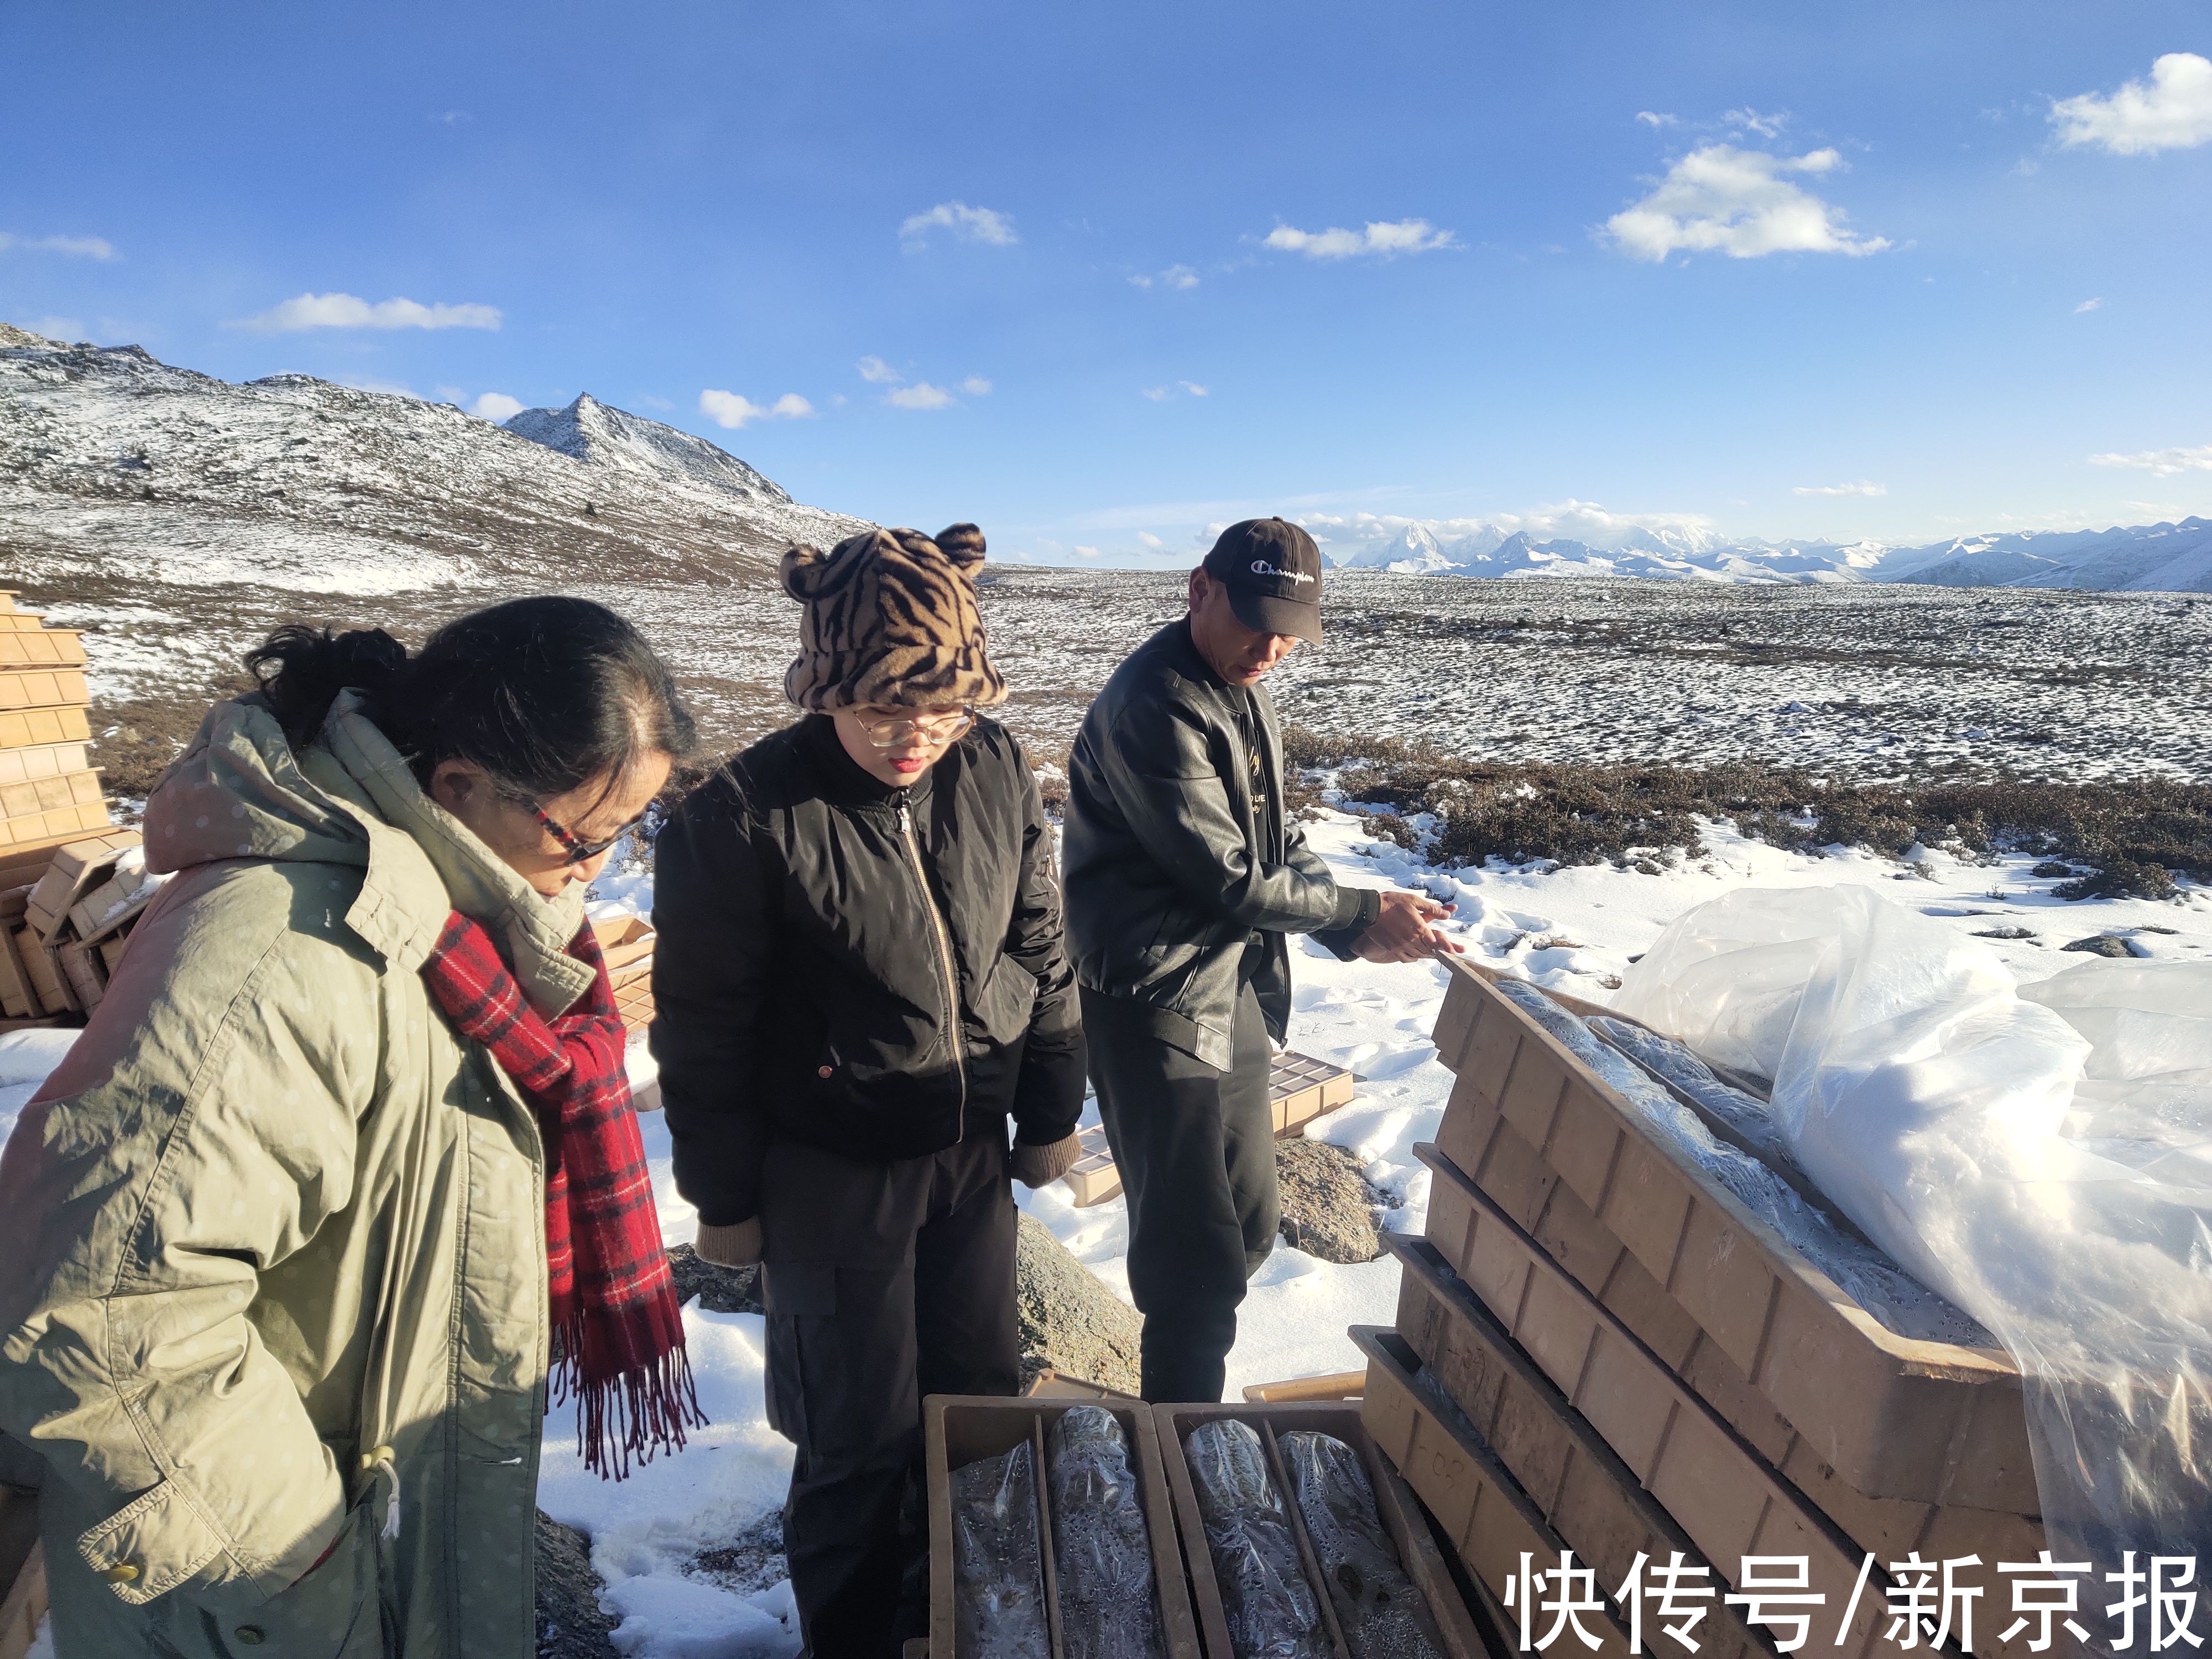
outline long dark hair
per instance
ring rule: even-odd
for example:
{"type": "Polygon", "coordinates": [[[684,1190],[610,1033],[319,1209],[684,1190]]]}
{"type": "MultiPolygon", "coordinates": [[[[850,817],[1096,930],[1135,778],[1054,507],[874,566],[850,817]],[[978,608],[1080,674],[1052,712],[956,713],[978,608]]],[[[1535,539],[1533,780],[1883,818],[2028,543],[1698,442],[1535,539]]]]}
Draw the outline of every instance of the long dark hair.
{"type": "Polygon", "coordinates": [[[340,690],[354,687],[366,696],[365,714],[407,758],[422,782],[445,759],[465,759],[483,769],[498,783],[539,799],[560,795],[599,777],[613,782],[653,753],[682,760],[696,746],[696,726],[678,696],[672,674],[633,625],[606,607],[580,598],[545,596],[508,600],[441,626],[414,655],[382,629],[343,632],[301,624],[281,626],[245,660],[294,745],[313,740],[340,690]]]}

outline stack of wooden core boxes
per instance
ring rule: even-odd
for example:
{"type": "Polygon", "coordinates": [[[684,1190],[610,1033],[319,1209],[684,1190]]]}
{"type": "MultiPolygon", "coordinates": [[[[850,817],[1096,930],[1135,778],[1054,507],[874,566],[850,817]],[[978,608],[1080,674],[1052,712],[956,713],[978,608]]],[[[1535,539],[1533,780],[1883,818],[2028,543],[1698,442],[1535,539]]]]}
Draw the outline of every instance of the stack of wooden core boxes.
{"type": "MultiPolygon", "coordinates": [[[[932,1557],[932,1635],[906,1650],[912,1659],[974,1659],[975,1648],[960,1638],[990,1620],[977,1607],[961,1618],[954,1473],[1028,1443],[1030,1470],[1045,1469],[1048,1476],[999,1489],[1031,1508],[1035,1537],[1049,1542],[1037,1554],[1050,1656],[1140,1650],[1133,1626],[1111,1644],[1081,1622],[1101,1616],[1063,1593],[1056,1559],[1083,1542],[1061,1532],[1054,1513],[1054,1493],[1066,1489],[1102,1497],[1099,1477],[1054,1480],[1051,1425],[1069,1410],[1089,1405],[1108,1410],[1118,1424],[1145,1528],[1159,1659],[1249,1659],[1231,1634],[1238,1605],[1268,1592],[1258,1583],[1281,1564],[1253,1560],[1237,1584],[1217,1571],[1186,1443],[1201,1425],[1232,1418],[1253,1430],[1310,1597],[1315,1625],[1296,1646],[1282,1636],[1265,1651],[1359,1659],[1428,1650],[1437,1659],[1493,1659],[1494,1654],[1411,1492],[1380,1452],[1354,1404],[1155,1404],[1076,1383],[1065,1394],[1020,1397],[933,1396],[925,1401],[926,1468],[932,1557]],[[1346,1627],[1356,1603],[1374,1614],[1394,1594],[1340,1561],[1334,1583],[1319,1553],[1328,1542],[1306,1523],[1279,1439],[1295,1432],[1326,1433],[1348,1446],[1365,1478],[1387,1547],[1425,1609],[1435,1639],[1416,1647],[1377,1647],[1376,1628],[1346,1627]]],[[[1402,1618],[1394,1627],[1402,1640],[1416,1620],[1402,1618]]]]}
{"type": "Polygon", "coordinates": [[[592,926],[609,974],[617,1010],[632,1037],[644,1033],[653,1019],[652,969],[657,933],[647,919],[632,912],[594,920],[592,926]]]}
{"type": "MultiPolygon", "coordinates": [[[[1525,1563],[1594,1568],[1604,1607],[1581,1617],[1607,1655],[1627,1652],[1632,1604],[1613,1599],[1638,1567],[1674,1559],[1709,1569],[1699,1655],[1773,1652],[1794,1630],[1766,1615],[1812,1613],[1811,1647],[1863,1656],[1892,1637],[1891,1563],[1980,1558],[1972,1652],[2023,1655],[2037,1622],[2008,1644],[1999,1637],[2014,1621],[1997,1562],[2033,1562],[2044,1547],[2019,1374],[2009,1356],[1936,1297],[1876,1314],[1714,1178],[1711,1124],[1684,1119],[1597,1036],[1582,1017],[1605,1012],[1455,963],[1436,1042],[1457,1079],[1435,1145],[1416,1148],[1432,1172],[1425,1239],[1389,1239],[1403,1267],[1397,1328],[1354,1331],[1370,1363],[1363,1411],[1375,1437],[1430,1507],[1477,1578],[1501,1601],[1528,1606],[1525,1563]],[[1765,1607],[1727,1600],[1765,1590],[1765,1607]]],[[[1645,1651],[1686,1652],[1658,1635],[1647,1601],[1641,1626],[1645,1651]]]]}
{"type": "MultiPolygon", "coordinates": [[[[1279,1140],[1302,1133],[1306,1124],[1351,1102],[1358,1079],[1341,1066],[1285,1049],[1273,1056],[1270,1083],[1270,1109],[1274,1135],[1279,1140]]],[[[1121,1193],[1122,1184],[1103,1126],[1091,1125],[1079,1131],[1079,1157],[1064,1178],[1077,1207],[1088,1207],[1109,1201],[1121,1193]]]]}
{"type": "Polygon", "coordinates": [[[113,829],[97,770],[90,765],[85,651],[76,631],[46,628],[39,614],[17,608],[15,593],[0,591],[0,1022],[44,1021],[82,1014],[98,1005],[144,897],[141,883],[125,855],[139,842],[136,831],[113,829]]]}

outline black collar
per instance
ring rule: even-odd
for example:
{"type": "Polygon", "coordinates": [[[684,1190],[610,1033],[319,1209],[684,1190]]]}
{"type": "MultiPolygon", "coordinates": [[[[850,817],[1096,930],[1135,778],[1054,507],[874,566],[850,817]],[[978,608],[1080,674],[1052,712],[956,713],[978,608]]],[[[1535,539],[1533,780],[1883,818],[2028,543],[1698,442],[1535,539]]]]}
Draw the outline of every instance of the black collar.
{"type": "Polygon", "coordinates": [[[801,734],[811,755],[826,799],[847,806],[919,806],[930,794],[936,768],[930,768],[913,785],[888,785],[865,769],[847,753],[830,715],[811,712],[801,721],[801,734]]]}
{"type": "Polygon", "coordinates": [[[1192,632],[1189,617],[1186,616],[1168,626],[1175,656],[1186,676],[1224,695],[1232,694],[1235,689],[1217,672],[1196,646],[1192,632]]]}

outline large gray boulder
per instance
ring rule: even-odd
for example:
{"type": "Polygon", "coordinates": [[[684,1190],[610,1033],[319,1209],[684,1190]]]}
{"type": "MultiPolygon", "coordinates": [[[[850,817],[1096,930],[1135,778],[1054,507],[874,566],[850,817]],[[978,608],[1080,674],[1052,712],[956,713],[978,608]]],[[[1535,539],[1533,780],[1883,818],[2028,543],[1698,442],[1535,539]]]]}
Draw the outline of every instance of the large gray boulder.
{"type": "Polygon", "coordinates": [[[1383,1253],[1375,1223],[1384,1197],[1365,1181],[1359,1161],[1343,1149],[1322,1142],[1295,1138],[1277,1142],[1277,1170],[1282,1213],[1280,1233],[1285,1242],[1322,1260],[1340,1265],[1370,1261],[1383,1253]]]}
{"type": "Polygon", "coordinates": [[[1048,1368],[1133,1395],[1139,1388],[1140,1316],[1097,1279],[1042,1224],[1024,1214],[1020,1219],[1017,1251],[1017,1302],[1024,1382],[1048,1368]]]}
{"type": "Polygon", "coordinates": [[[600,1608],[598,1599],[603,1584],[589,1562],[589,1538],[581,1531],[556,1521],[539,1510],[536,1515],[536,1650],[538,1659],[619,1659],[609,1635],[617,1621],[600,1608]]]}

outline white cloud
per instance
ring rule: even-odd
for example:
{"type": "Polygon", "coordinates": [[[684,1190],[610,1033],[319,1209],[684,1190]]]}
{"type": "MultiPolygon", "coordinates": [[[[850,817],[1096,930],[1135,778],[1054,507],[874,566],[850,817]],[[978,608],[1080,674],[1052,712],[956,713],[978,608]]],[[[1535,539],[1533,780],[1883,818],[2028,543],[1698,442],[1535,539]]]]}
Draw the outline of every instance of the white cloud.
{"type": "Polygon", "coordinates": [[[2093,465],[2146,470],[2159,477],[2169,476],[2189,471],[2212,471],[2212,443],[2193,447],[2175,447],[2128,454],[2112,453],[2092,454],[2088,459],[2093,465]]]}
{"type": "Polygon", "coordinates": [[[1165,544],[1163,538],[1149,532],[1140,530],[1136,532],[1136,540],[1149,550],[1157,550],[1164,547],[1165,544]]]}
{"type": "Polygon", "coordinates": [[[723,390],[702,389],[697,402],[699,412],[711,418],[726,429],[738,429],[752,421],[768,417],[769,410],[741,395],[723,390]]]}
{"type": "Polygon", "coordinates": [[[970,206],[957,201],[940,204],[926,211],[911,216],[899,227],[902,239],[911,243],[925,242],[932,229],[947,229],[959,239],[994,246],[1010,246],[1019,240],[1009,216],[992,210],[970,206]]]}
{"type": "Polygon", "coordinates": [[[100,261],[110,261],[117,257],[113,246],[103,238],[54,235],[31,239],[0,231],[0,253],[14,249],[57,253],[67,256],[88,258],[100,261]]]}
{"type": "Polygon", "coordinates": [[[1764,115],[1754,110],[1746,107],[1729,111],[1723,118],[1723,124],[1731,127],[1753,132],[1770,140],[1778,138],[1790,118],[1786,112],[1764,115]]]}
{"type": "Polygon", "coordinates": [[[2100,308],[2103,303],[2101,297],[2093,297],[2080,303],[2074,308],[2075,315],[2095,311],[2100,308]]]}
{"type": "Polygon", "coordinates": [[[924,381],[909,386],[900,386],[886,393],[884,401],[890,406],[905,410],[932,410],[945,408],[955,402],[951,393],[945,389],[924,381]]]}
{"type": "Polygon", "coordinates": [[[2061,143],[2067,146],[2093,145],[2118,155],[2148,154],[2167,149],[2186,149],[2212,142],[2212,60],[2191,52],[2164,54],[2154,61],[2149,81],[2131,80],[2110,94],[2087,94],[2052,102],[2049,114],[2061,143]]]}
{"type": "Polygon", "coordinates": [[[1173,389],[1168,386],[1162,386],[1142,389],[1141,395],[1150,400],[1156,402],[1164,402],[1173,397],[1173,389]]]}
{"type": "Polygon", "coordinates": [[[1676,161],[1649,197],[1608,219],[1606,228],[1618,246],[1632,257],[1659,262],[1678,251],[1718,251],[1740,258],[1790,252],[1870,255],[1889,248],[1887,239],[1857,237],[1843,227],[1844,215],[1784,174],[1824,174],[1842,166],[1838,151],[1825,148],[1793,159],[1716,143],[1700,147],[1676,161]]]}
{"type": "Polygon", "coordinates": [[[1869,481],[1857,481],[1823,486],[1792,486],[1792,493],[1801,496],[1850,497],[1875,497],[1887,495],[1886,485],[1869,481]]]}
{"type": "Polygon", "coordinates": [[[742,395],[723,390],[704,389],[698,394],[698,410],[726,429],[738,429],[753,421],[773,418],[802,418],[812,416],[815,410],[808,400],[796,393],[787,393],[768,406],[758,404],[742,395]]]}
{"type": "Polygon", "coordinates": [[[987,396],[994,390],[993,384],[989,380],[979,375],[969,375],[959,383],[958,390],[972,396],[987,396]]]}
{"type": "Polygon", "coordinates": [[[879,356],[870,355],[860,359],[856,366],[860,377],[866,381],[875,384],[898,384],[903,378],[879,356]]]}
{"type": "Polygon", "coordinates": [[[1094,559],[1102,556],[1102,550],[1096,546],[1082,544],[1076,544],[1073,548],[1073,551],[1078,556],[1088,559],[1094,559]]]}
{"type": "Polygon", "coordinates": [[[1178,383],[1185,392],[1194,398],[1204,398],[1209,395],[1208,387],[1188,380],[1182,380],[1178,383]]]}
{"type": "Polygon", "coordinates": [[[479,304],[423,304],[407,298],[394,298],[373,304],[351,295],[306,293],[239,325],[262,332],[301,331],[319,328],[427,329],[463,328],[498,331],[503,317],[498,307],[479,304]]]}
{"type": "Polygon", "coordinates": [[[32,319],[24,325],[28,331],[52,340],[71,343],[86,339],[88,336],[81,319],[65,316],[46,316],[32,319]]]}
{"type": "Polygon", "coordinates": [[[1129,276],[1130,283],[1147,290],[1156,286],[1174,289],[1188,289],[1198,286],[1200,279],[1195,270],[1185,264],[1176,264],[1156,274],[1141,274],[1129,276]]]}
{"type": "Polygon", "coordinates": [[[1634,118],[1656,129],[1668,127],[1677,125],[1677,117],[1670,113],[1656,112],[1650,111],[1638,111],[1634,118]]]}
{"type": "Polygon", "coordinates": [[[502,422],[522,411],[526,405],[514,397],[496,392],[488,392],[480,395],[470,407],[470,412],[483,419],[496,423],[502,422]]]}
{"type": "Polygon", "coordinates": [[[671,400],[653,394],[641,392],[635,395],[634,401],[642,406],[663,411],[671,411],[676,407],[671,400]]]}
{"type": "Polygon", "coordinates": [[[1267,247],[1300,253],[1310,259],[1331,260],[1367,256],[1386,258],[1456,246],[1453,232],[1436,229],[1426,219],[1413,218],[1394,222],[1369,222],[1360,232],[1334,227],[1319,233],[1310,233],[1279,223],[1262,241],[1267,247]]]}
{"type": "Polygon", "coordinates": [[[1188,397],[1202,398],[1209,395],[1209,387],[1183,379],[1169,384],[1142,389],[1141,395],[1153,402],[1164,402],[1172,399],[1180,392],[1188,397]]]}

